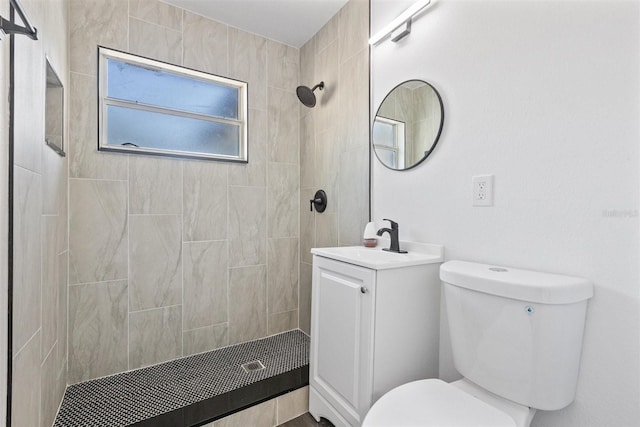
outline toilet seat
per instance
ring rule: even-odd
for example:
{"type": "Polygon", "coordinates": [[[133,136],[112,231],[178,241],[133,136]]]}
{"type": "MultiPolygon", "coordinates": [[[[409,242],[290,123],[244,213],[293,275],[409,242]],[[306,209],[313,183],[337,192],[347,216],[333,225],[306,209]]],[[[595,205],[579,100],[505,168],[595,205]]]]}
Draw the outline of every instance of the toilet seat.
{"type": "Polygon", "coordinates": [[[392,426],[419,427],[516,427],[515,420],[505,413],[450,384],[438,379],[429,379],[416,381],[399,386],[382,396],[372,407],[365,417],[362,427],[388,427],[392,426]]]}

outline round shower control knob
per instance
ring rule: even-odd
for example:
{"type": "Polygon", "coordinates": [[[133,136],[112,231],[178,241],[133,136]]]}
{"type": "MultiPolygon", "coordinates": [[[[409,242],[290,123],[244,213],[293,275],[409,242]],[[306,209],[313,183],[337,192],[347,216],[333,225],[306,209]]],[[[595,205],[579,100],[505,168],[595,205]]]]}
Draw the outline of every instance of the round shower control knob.
{"type": "Polygon", "coordinates": [[[324,190],[319,190],[314,194],[314,199],[310,200],[310,212],[315,208],[316,212],[320,213],[324,212],[327,206],[327,196],[324,190]]]}

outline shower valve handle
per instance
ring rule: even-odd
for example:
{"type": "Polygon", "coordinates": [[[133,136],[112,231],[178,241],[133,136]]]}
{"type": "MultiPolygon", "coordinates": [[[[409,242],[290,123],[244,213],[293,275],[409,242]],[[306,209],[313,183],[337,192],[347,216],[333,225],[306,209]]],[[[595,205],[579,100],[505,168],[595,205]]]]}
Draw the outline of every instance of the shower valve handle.
{"type": "Polygon", "coordinates": [[[326,193],[322,190],[318,190],[315,194],[313,199],[310,200],[310,210],[312,213],[314,206],[317,213],[321,213],[325,211],[327,204],[327,198],[326,193]]]}

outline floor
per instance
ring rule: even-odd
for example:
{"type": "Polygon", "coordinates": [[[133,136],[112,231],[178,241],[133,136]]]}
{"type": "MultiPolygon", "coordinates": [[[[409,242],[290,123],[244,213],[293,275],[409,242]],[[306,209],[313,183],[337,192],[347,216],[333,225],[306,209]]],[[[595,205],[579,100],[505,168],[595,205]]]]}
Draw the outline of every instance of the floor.
{"type": "Polygon", "coordinates": [[[133,425],[137,427],[189,426],[222,417],[239,409],[308,384],[309,337],[298,329],[266,338],[191,356],[152,366],[68,386],[54,427],[121,427],[133,425]],[[240,365],[258,361],[264,365],[253,364],[260,369],[248,372],[240,365]]]}
{"type": "Polygon", "coordinates": [[[279,426],[280,427],[333,427],[333,424],[326,420],[322,419],[320,423],[316,422],[314,418],[308,413],[302,415],[279,426]]]}

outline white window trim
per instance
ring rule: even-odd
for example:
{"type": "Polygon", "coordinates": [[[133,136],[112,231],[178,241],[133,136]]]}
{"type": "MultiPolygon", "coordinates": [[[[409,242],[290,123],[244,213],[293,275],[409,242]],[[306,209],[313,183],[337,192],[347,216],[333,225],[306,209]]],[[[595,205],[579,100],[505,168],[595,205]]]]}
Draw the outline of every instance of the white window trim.
{"type": "Polygon", "coordinates": [[[375,121],[393,126],[395,132],[393,146],[374,144],[375,150],[382,150],[395,152],[397,165],[393,165],[395,169],[403,169],[405,162],[405,123],[401,121],[380,116],[376,116],[375,121]]]}
{"type": "Polygon", "coordinates": [[[200,159],[219,160],[244,163],[248,163],[248,106],[247,83],[174,65],[160,61],[154,60],[99,46],[98,50],[99,66],[98,96],[99,108],[98,126],[99,130],[98,150],[140,154],[145,154],[200,159]],[[107,62],[109,58],[186,77],[230,86],[239,90],[238,111],[238,120],[216,117],[190,112],[114,99],[107,97],[107,62]],[[238,156],[195,152],[190,151],[159,149],[130,146],[119,146],[107,144],[106,124],[107,108],[110,105],[201,120],[238,125],[240,130],[240,144],[238,156]]]}

